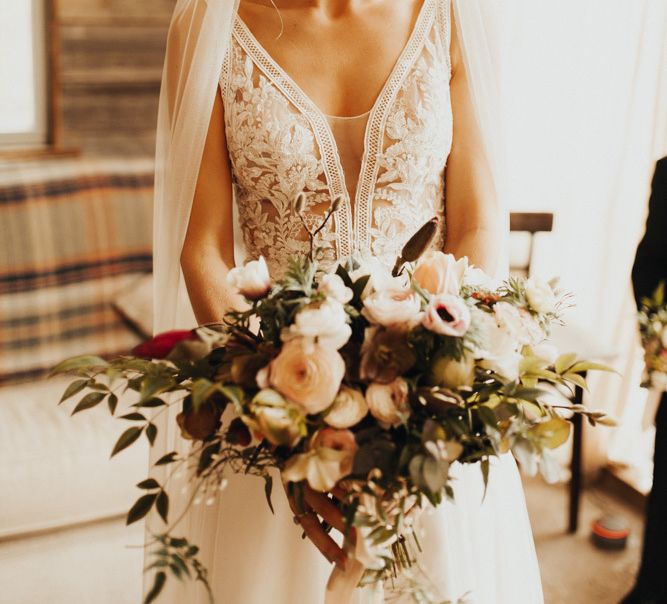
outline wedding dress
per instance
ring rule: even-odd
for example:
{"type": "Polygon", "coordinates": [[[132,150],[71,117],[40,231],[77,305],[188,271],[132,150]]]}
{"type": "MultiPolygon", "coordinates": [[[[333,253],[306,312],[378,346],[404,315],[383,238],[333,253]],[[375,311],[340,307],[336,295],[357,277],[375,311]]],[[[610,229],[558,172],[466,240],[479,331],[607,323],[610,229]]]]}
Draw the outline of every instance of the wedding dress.
{"type": "MultiPolygon", "coordinates": [[[[425,0],[408,41],[372,108],[362,116],[326,116],[265,50],[239,16],[235,16],[218,86],[225,109],[227,143],[232,167],[235,198],[235,239],[237,262],[264,255],[274,277],[285,271],[287,257],[309,250],[306,232],[291,207],[298,192],[306,193],[306,223],[317,226],[335,196],[342,196],[342,207],[318,238],[324,265],[350,253],[371,254],[391,266],[406,240],[428,219],[438,216],[438,232],[432,246],[442,249],[445,237],[445,168],[452,141],[452,112],[449,93],[451,67],[449,61],[450,27],[449,0],[425,0]]],[[[442,600],[480,604],[540,604],[543,600],[538,566],[520,479],[511,454],[492,461],[490,481],[485,494],[480,467],[455,465],[453,471],[456,500],[423,512],[418,520],[424,572],[442,600]]],[[[210,507],[202,503],[187,517],[182,531],[204,536],[210,559],[210,579],[216,601],[221,604],[316,604],[323,602],[325,584],[332,568],[309,541],[303,540],[280,488],[273,494],[274,516],[266,504],[260,479],[230,475],[227,488],[210,507]]],[[[161,602],[196,604],[208,601],[204,590],[192,583],[170,582],[161,602]]],[[[357,604],[412,601],[399,588],[357,590],[357,604]]]]}

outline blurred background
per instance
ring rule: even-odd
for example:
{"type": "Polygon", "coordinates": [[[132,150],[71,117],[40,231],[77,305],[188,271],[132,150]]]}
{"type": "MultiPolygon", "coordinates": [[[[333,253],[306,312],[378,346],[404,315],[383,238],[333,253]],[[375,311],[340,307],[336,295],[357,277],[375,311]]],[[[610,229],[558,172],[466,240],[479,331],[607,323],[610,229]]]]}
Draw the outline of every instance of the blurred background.
{"type": "MultiPolygon", "coordinates": [[[[123,515],[136,498],[132,484],[145,476],[146,450],[135,446],[109,463],[108,455],[120,429],[102,410],[72,419],[57,404],[64,382],[42,379],[49,368],[63,358],[83,352],[107,355],[127,351],[150,331],[150,292],[153,147],[162,58],[173,0],[0,0],[0,585],[0,604],[74,603],[133,604],[141,601],[142,527],[124,528],[123,515]]],[[[617,429],[576,430],[575,440],[560,451],[563,483],[548,486],[536,477],[525,482],[548,604],[616,603],[631,586],[639,560],[643,506],[651,486],[654,407],[648,392],[640,387],[642,364],[630,278],[635,250],[643,232],[650,182],[657,159],[667,154],[667,0],[503,0],[505,52],[501,119],[506,137],[513,233],[513,270],[560,277],[562,287],[575,293],[575,307],[567,314],[567,327],[554,336],[560,345],[612,364],[620,374],[595,377],[583,399],[592,407],[605,409],[622,421],[617,429]],[[618,516],[631,530],[625,550],[598,550],[590,541],[591,522],[606,514],[618,516]]]]}

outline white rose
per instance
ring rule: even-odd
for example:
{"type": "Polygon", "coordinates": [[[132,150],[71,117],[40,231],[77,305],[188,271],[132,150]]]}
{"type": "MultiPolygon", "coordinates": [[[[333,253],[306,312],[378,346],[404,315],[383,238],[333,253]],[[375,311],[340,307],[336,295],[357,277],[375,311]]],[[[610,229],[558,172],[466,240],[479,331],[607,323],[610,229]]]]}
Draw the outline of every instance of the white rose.
{"type": "Polygon", "coordinates": [[[362,420],[368,414],[368,406],[364,397],[363,393],[356,389],[345,386],[342,386],[330,410],[324,418],[324,422],[330,426],[340,429],[345,429],[354,426],[362,420]]]}
{"type": "Polygon", "coordinates": [[[322,277],[318,289],[318,291],[342,304],[349,302],[353,298],[353,293],[351,289],[345,285],[341,277],[336,274],[327,274],[322,277]]]}
{"type": "Polygon", "coordinates": [[[388,384],[383,384],[373,383],[367,388],[366,395],[366,400],[370,411],[373,416],[380,421],[391,426],[396,427],[402,424],[408,416],[410,411],[408,398],[409,390],[408,384],[402,378],[398,378],[388,384]]]}
{"type": "Polygon", "coordinates": [[[346,344],[352,333],[348,320],[348,316],[342,304],[332,298],[328,298],[322,302],[304,307],[296,314],[294,322],[282,335],[283,342],[298,337],[302,337],[317,340],[320,344],[338,349],[346,344]]]}
{"type": "Polygon", "coordinates": [[[544,340],[545,336],[544,332],[535,319],[527,311],[518,308],[509,303],[500,301],[494,305],[494,313],[498,326],[507,331],[522,344],[537,344],[544,340]]]}
{"type": "Polygon", "coordinates": [[[400,325],[411,326],[419,320],[421,303],[417,293],[409,289],[390,288],[375,291],[365,298],[362,314],[372,323],[387,326],[400,325]]]}
{"type": "Polygon", "coordinates": [[[258,260],[254,260],[247,263],[242,267],[236,267],[231,269],[227,275],[227,283],[238,290],[242,295],[250,300],[256,300],[261,298],[268,293],[271,287],[271,281],[267,265],[263,255],[258,260]]]}
{"type": "Polygon", "coordinates": [[[546,282],[530,276],[525,283],[525,289],[526,297],[531,308],[536,312],[545,314],[554,312],[556,307],[556,297],[551,286],[546,282]]]}

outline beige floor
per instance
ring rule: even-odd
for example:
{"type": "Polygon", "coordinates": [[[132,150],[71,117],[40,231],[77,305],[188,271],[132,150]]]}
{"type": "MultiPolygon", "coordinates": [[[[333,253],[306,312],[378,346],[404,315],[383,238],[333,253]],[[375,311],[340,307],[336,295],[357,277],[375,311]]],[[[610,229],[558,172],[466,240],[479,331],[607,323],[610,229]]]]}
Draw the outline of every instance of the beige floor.
{"type": "MultiPolygon", "coordinates": [[[[140,604],[142,550],[127,547],[141,543],[142,536],[141,527],[125,528],[122,521],[110,521],[91,526],[45,536],[0,544],[0,604],[140,604]]],[[[594,493],[588,493],[584,500],[582,526],[578,536],[564,535],[566,502],[565,488],[548,486],[537,480],[529,480],[526,489],[542,571],[546,604],[616,604],[631,584],[640,549],[641,520],[637,515],[594,493]],[[602,512],[611,510],[622,513],[630,522],[634,533],[628,548],[622,552],[603,552],[593,547],[588,538],[589,523],[602,512]]]]}

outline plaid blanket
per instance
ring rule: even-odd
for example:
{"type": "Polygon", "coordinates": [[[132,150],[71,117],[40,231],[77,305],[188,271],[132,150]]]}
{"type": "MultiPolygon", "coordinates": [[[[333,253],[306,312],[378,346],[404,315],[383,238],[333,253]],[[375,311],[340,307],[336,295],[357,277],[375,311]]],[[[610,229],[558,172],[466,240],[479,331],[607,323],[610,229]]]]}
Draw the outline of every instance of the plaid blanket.
{"type": "Polygon", "coordinates": [[[0,169],[0,383],[41,375],[62,358],[85,352],[107,355],[127,351],[137,340],[137,336],[113,307],[113,299],[131,287],[138,274],[151,271],[152,197],[152,163],[145,160],[53,160],[49,162],[2,165],[0,169]]]}

